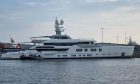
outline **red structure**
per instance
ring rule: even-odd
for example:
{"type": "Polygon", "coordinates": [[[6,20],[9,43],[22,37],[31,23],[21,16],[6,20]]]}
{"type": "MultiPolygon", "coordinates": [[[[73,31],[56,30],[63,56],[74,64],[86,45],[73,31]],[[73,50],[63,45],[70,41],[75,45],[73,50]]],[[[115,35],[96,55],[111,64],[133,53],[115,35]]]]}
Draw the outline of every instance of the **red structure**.
{"type": "Polygon", "coordinates": [[[0,43],[0,48],[10,48],[11,44],[9,43],[0,43]]]}

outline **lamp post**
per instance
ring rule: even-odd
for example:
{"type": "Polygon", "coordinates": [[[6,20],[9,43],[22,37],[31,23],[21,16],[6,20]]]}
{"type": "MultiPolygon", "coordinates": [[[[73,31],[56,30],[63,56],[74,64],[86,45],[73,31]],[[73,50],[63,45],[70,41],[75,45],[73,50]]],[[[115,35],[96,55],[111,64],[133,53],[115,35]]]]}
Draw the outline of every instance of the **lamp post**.
{"type": "Polygon", "coordinates": [[[102,32],[102,44],[103,42],[103,29],[105,28],[101,28],[102,32]]]}
{"type": "Polygon", "coordinates": [[[118,45],[118,40],[119,36],[117,34],[117,43],[118,45]]]}
{"type": "Polygon", "coordinates": [[[125,44],[126,46],[126,41],[127,37],[126,36],[126,31],[125,34],[125,44]]]}

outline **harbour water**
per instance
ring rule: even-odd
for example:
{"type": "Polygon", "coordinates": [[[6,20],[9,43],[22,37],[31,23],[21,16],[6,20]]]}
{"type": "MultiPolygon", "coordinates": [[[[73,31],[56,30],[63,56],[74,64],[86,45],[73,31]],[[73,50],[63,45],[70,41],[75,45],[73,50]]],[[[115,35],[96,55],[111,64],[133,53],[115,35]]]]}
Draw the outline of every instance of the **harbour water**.
{"type": "Polygon", "coordinates": [[[139,58],[136,58],[132,59],[61,59],[41,60],[0,60],[0,84],[140,84],[140,60],[139,58]]]}

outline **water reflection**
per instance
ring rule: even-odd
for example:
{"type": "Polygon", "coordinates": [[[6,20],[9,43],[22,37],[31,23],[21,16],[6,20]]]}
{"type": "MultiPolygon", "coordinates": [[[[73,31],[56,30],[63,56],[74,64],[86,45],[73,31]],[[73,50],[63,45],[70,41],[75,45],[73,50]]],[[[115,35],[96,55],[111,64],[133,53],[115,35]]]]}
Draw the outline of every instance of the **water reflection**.
{"type": "Polygon", "coordinates": [[[51,60],[0,60],[0,84],[4,83],[5,84],[139,84],[140,82],[140,59],[55,59],[51,60]]]}

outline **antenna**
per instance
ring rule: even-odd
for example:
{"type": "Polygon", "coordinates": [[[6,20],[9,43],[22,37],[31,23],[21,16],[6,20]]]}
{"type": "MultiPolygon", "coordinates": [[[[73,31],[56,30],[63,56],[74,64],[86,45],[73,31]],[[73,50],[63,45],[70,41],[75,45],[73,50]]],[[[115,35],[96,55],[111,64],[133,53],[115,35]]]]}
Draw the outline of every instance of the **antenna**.
{"type": "Polygon", "coordinates": [[[126,44],[126,38],[127,40],[126,35],[126,31],[125,34],[125,46],[126,44]]]}
{"type": "Polygon", "coordinates": [[[64,22],[62,18],[59,22],[57,19],[57,18],[56,16],[55,25],[54,24],[55,28],[56,35],[61,35],[61,32],[65,31],[64,30],[63,28],[62,30],[64,22]]]}
{"type": "Polygon", "coordinates": [[[55,25],[59,25],[59,23],[57,19],[57,18],[56,16],[55,25]]]}
{"type": "Polygon", "coordinates": [[[103,42],[103,29],[105,28],[101,28],[102,32],[102,44],[103,42]]]}
{"type": "Polygon", "coordinates": [[[117,34],[117,45],[118,43],[119,36],[117,34]]]}
{"type": "Polygon", "coordinates": [[[63,19],[61,19],[60,22],[61,25],[65,24],[64,23],[63,19]]]}

